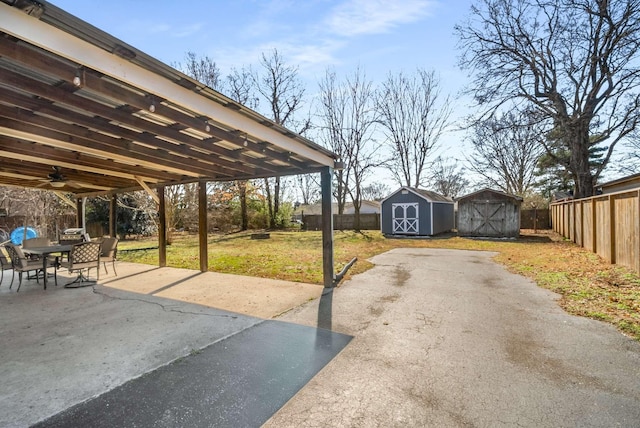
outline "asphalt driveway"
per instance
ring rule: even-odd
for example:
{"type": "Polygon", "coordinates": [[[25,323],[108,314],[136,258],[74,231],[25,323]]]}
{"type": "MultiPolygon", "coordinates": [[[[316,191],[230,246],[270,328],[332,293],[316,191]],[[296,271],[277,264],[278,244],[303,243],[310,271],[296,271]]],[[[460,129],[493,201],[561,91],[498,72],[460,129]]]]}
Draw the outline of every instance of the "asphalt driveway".
{"type": "MultiPolygon", "coordinates": [[[[330,427],[640,427],[640,344],[626,337],[607,324],[566,314],[555,302],[558,296],[495,264],[487,252],[426,249],[397,249],[372,258],[376,267],[312,301],[302,300],[295,308],[271,320],[215,308],[216,292],[205,307],[152,294],[136,293],[106,286],[71,290],[31,286],[17,293],[0,289],[0,426],[81,427],[211,426],[330,427]]],[[[161,292],[184,285],[192,275],[186,271],[187,279],[171,278],[161,292]]],[[[204,287],[210,280],[208,276],[198,275],[204,287]]],[[[141,283],[144,274],[130,275],[141,283]]]]}
{"type": "Polygon", "coordinates": [[[346,283],[331,294],[283,315],[280,319],[296,323],[331,326],[333,330],[355,336],[348,347],[331,362],[267,423],[266,427],[369,427],[374,426],[399,427],[640,427],[640,344],[622,335],[607,324],[566,314],[555,302],[558,296],[517,275],[512,274],[490,260],[492,253],[469,251],[425,249],[397,249],[373,258],[376,267],[346,283]]]}

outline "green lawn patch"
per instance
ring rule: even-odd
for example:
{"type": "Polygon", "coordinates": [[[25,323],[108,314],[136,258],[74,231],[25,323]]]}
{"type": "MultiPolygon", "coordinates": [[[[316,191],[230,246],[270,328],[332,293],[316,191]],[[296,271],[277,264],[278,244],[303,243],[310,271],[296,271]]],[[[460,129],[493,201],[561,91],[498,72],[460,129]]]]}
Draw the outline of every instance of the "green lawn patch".
{"type": "MultiPolygon", "coordinates": [[[[540,286],[561,294],[560,305],[570,313],[612,323],[626,334],[640,341],[640,276],[625,268],[609,264],[593,254],[549,231],[535,234],[524,232],[518,240],[485,240],[461,238],[454,235],[423,239],[385,239],[380,232],[367,231],[363,233],[335,231],[334,236],[334,259],[336,272],[340,271],[352,258],[357,257],[358,261],[349,271],[345,279],[369,269],[373,265],[366,259],[394,248],[440,248],[491,251],[498,253],[495,259],[513,272],[529,277],[540,286]]],[[[208,239],[208,263],[211,271],[310,283],[322,284],[322,245],[321,232],[287,232],[271,231],[269,239],[251,240],[250,232],[221,235],[210,235],[208,239]]],[[[199,269],[198,240],[196,235],[176,234],[167,250],[167,264],[172,267],[199,269]]],[[[158,250],[125,251],[158,246],[154,238],[133,241],[121,241],[119,245],[119,260],[158,265],[158,250]]]]}

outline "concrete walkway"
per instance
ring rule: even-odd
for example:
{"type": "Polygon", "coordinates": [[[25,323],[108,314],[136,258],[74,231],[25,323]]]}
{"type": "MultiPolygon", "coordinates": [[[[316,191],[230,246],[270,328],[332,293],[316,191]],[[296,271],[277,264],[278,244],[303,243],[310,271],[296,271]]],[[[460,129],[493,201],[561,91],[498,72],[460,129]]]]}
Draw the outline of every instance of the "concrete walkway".
{"type": "MultiPolygon", "coordinates": [[[[55,287],[51,278],[47,291],[35,281],[25,281],[17,294],[17,276],[11,290],[9,286],[11,272],[6,272],[0,288],[0,427],[26,427],[110,390],[179,359],[198,354],[206,348],[258,326],[264,321],[320,295],[323,288],[315,285],[186,270],[118,262],[118,275],[101,273],[100,285],[67,290],[61,285],[72,280],[63,269],[59,271],[59,286],[55,287]]],[[[127,426],[124,421],[110,421],[112,426],[127,426]]]]}
{"type": "Polygon", "coordinates": [[[330,321],[333,330],[355,336],[349,346],[268,422],[265,427],[607,427],[640,427],[640,344],[622,335],[606,323],[567,315],[555,302],[557,296],[520,276],[511,274],[491,261],[492,253],[467,251],[423,249],[397,249],[373,258],[374,268],[346,283],[329,297],[306,304],[278,319],[309,325],[330,321]]]}

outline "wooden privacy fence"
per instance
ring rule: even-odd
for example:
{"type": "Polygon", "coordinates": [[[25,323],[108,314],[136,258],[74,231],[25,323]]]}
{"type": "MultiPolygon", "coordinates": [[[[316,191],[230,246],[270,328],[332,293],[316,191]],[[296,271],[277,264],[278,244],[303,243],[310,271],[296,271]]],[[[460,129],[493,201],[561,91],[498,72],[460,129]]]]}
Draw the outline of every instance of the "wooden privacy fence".
{"type": "Polygon", "coordinates": [[[597,254],[611,263],[619,264],[630,268],[640,274],[640,189],[626,191],[602,195],[576,200],[558,202],[551,205],[552,226],[555,231],[579,245],[597,254]]]}
{"type": "Polygon", "coordinates": [[[549,229],[551,225],[550,218],[550,214],[549,209],[522,209],[520,213],[520,229],[549,229]]]}
{"type": "MultiPolygon", "coordinates": [[[[342,214],[344,215],[333,214],[333,230],[353,230],[355,222],[355,215],[351,214],[342,214]]],[[[375,214],[360,214],[360,230],[380,230],[380,214],[375,214]]],[[[304,215],[302,219],[304,230],[321,230],[322,226],[322,215],[304,215]]]]}
{"type": "MultiPolygon", "coordinates": [[[[537,210],[521,210],[520,225],[521,229],[533,229],[534,225],[539,229],[548,229],[550,225],[549,209],[539,209],[537,210]]],[[[338,215],[334,213],[333,218],[334,230],[353,230],[355,216],[351,214],[338,215]]],[[[380,214],[367,213],[360,215],[361,230],[380,230],[380,214]]],[[[302,218],[304,230],[321,230],[322,222],[322,215],[304,215],[302,218]]]]}

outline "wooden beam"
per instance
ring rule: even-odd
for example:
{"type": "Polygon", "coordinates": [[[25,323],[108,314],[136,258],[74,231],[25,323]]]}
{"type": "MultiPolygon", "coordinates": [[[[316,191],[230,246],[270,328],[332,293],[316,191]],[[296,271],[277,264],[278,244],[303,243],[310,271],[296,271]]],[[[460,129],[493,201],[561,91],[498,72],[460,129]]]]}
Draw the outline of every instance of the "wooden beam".
{"type": "Polygon", "coordinates": [[[159,214],[159,227],[158,231],[159,251],[159,267],[165,267],[167,263],[167,253],[166,249],[167,245],[167,237],[166,232],[167,230],[166,217],[165,188],[166,187],[162,186],[158,188],[158,196],[159,202],[158,206],[159,214]]]}
{"type": "Polygon", "coordinates": [[[76,227],[79,228],[83,227],[83,198],[77,198],[76,201],[76,227]]]}
{"type": "Polygon", "coordinates": [[[333,242],[333,225],[332,202],[332,193],[331,186],[333,169],[329,167],[324,167],[321,173],[321,193],[322,215],[322,238],[323,260],[323,281],[325,289],[334,287],[334,265],[333,242]]]}
{"type": "MultiPolygon", "coordinates": [[[[267,164],[262,159],[241,155],[242,150],[231,150],[215,145],[213,141],[206,141],[188,135],[173,126],[162,125],[146,119],[138,114],[138,109],[111,107],[80,96],[61,87],[54,87],[6,69],[0,69],[0,79],[16,87],[42,98],[56,102],[89,112],[95,115],[126,126],[110,126],[115,129],[109,134],[125,135],[132,140],[128,142],[129,149],[136,149],[159,156],[173,152],[194,159],[210,161],[213,153],[233,159],[241,157],[244,163],[252,161],[263,167],[267,164]],[[133,140],[143,142],[156,148],[162,148],[162,152],[131,144],[133,140]],[[140,131],[131,131],[127,126],[140,131]]],[[[55,130],[59,130],[82,139],[93,139],[97,143],[110,144],[121,150],[126,140],[97,133],[73,124],[69,124],[70,115],[64,115],[61,121],[33,114],[28,108],[34,102],[25,100],[25,104],[20,115],[8,108],[0,109],[3,115],[19,120],[37,123],[55,130]]],[[[244,171],[248,168],[241,162],[234,162],[222,159],[217,159],[220,166],[244,171]]],[[[91,120],[90,127],[94,128],[102,123],[105,127],[105,121],[84,115],[84,121],[76,111],[75,121],[81,123],[91,120]]],[[[49,110],[67,111],[67,108],[50,108],[49,110]]],[[[158,106],[155,114],[159,116],[162,109],[158,106]]],[[[13,99],[20,99],[20,95],[13,95],[13,99]]],[[[7,88],[0,93],[9,92],[7,88]]],[[[283,159],[287,158],[285,154],[281,154],[283,159]]],[[[20,107],[17,100],[13,101],[20,107]]],[[[173,109],[164,108],[168,111],[173,109]]]]}
{"type": "MultiPolygon", "coordinates": [[[[73,124],[63,123],[59,121],[34,114],[28,110],[4,107],[0,105],[0,115],[4,116],[1,126],[11,130],[9,135],[21,130],[27,136],[34,134],[49,140],[51,145],[62,147],[72,150],[81,150],[87,153],[120,161],[135,158],[139,164],[151,168],[157,164],[171,172],[194,176],[211,173],[211,166],[215,160],[219,161],[218,168],[226,168],[237,163],[213,158],[205,153],[197,152],[186,148],[182,145],[174,144],[154,138],[153,148],[144,146],[130,141],[95,132],[73,124]],[[191,169],[183,168],[186,161],[193,165],[191,169]],[[186,159],[176,156],[175,154],[183,155],[186,159]]],[[[241,171],[248,169],[238,162],[237,169],[241,171]]],[[[118,135],[123,132],[118,127],[118,135]]],[[[0,69],[0,80],[2,74],[0,69]]]]}
{"type": "Polygon", "coordinates": [[[206,181],[198,181],[198,213],[199,211],[198,220],[199,250],[200,272],[208,272],[208,245],[207,241],[208,235],[207,202],[206,181]]]}
{"type": "MultiPolygon", "coordinates": [[[[232,142],[237,145],[239,150],[231,150],[209,144],[210,149],[224,151],[216,153],[233,158],[243,156],[242,152],[249,150],[259,153],[266,147],[253,141],[237,133],[218,128],[214,119],[191,116],[175,109],[162,105],[162,99],[155,99],[155,115],[161,115],[174,121],[184,129],[191,128],[213,136],[218,141],[222,140],[232,142]]],[[[68,81],[72,79],[78,69],[67,62],[60,61],[50,56],[43,55],[33,48],[13,42],[4,37],[0,42],[0,55],[7,56],[30,68],[37,69],[44,73],[51,74],[56,74],[59,79],[68,81]]],[[[149,108],[149,98],[110,81],[100,76],[96,76],[89,68],[83,68],[82,89],[101,94],[111,99],[117,99],[124,105],[135,107],[135,110],[144,111],[149,108]]],[[[295,167],[304,168],[304,163],[290,157],[287,153],[277,152],[269,145],[265,145],[269,151],[268,157],[289,163],[295,167]]],[[[200,149],[206,149],[202,142],[196,139],[183,140],[179,140],[200,149]]],[[[268,167],[267,163],[252,157],[247,157],[257,162],[263,167],[268,167]]],[[[173,127],[172,133],[176,128],[175,123],[173,127]]]]}
{"type": "Polygon", "coordinates": [[[67,197],[67,195],[60,191],[53,191],[54,194],[63,202],[69,206],[75,209],[77,207],[76,204],[72,200],[67,197]]]}
{"type": "Polygon", "coordinates": [[[117,237],[117,195],[113,194],[110,199],[109,220],[109,233],[110,237],[117,237]]]}
{"type": "MultiPolygon", "coordinates": [[[[41,187],[49,182],[49,175],[54,172],[51,166],[61,167],[61,173],[71,187],[79,187],[100,190],[108,190],[115,187],[124,187],[131,186],[136,180],[129,180],[118,177],[108,176],[86,172],[76,169],[74,164],[68,163],[64,163],[64,165],[46,157],[38,150],[41,146],[34,144],[25,145],[33,147],[31,154],[24,155],[21,153],[30,153],[24,149],[20,152],[15,152],[10,158],[8,151],[0,151],[0,175],[22,174],[16,177],[20,178],[24,181],[35,181],[34,186],[41,187]]],[[[0,137],[0,145],[4,139],[0,137]]]]}
{"type": "MultiPolygon", "coordinates": [[[[148,181],[159,182],[184,179],[184,176],[163,171],[153,170],[139,165],[135,167],[136,174],[132,173],[130,164],[118,163],[110,159],[97,158],[88,154],[62,148],[54,147],[17,138],[4,137],[0,135],[0,156],[17,160],[43,164],[49,166],[54,165],[70,169],[75,169],[105,177],[112,177],[114,179],[134,181],[134,175],[143,176],[148,181]]],[[[106,184],[104,177],[101,183],[106,184]]]]}
{"type": "Polygon", "coordinates": [[[240,129],[254,136],[260,140],[268,141],[283,150],[299,154],[321,165],[333,167],[335,161],[325,150],[302,141],[302,137],[290,138],[284,135],[277,126],[270,128],[261,124],[259,119],[266,120],[254,112],[236,111],[169,80],[165,77],[143,68],[45,22],[37,20],[11,7],[0,2],[0,27],[8,34],[63,57],[80,65],[87,66],[115,79],[126,83],[142,91],[171,101],[181,107],[197,113],[201,116],[211,116],[232,129],[240,129]]]}
{"type": "Polygon", "coordinates": [[[155,192],[144,182],[143,178],[135,176],[136,181],[140,184],[140,185],[158,205],[160,203],[160,199],[157,193],[155,192]]]}

